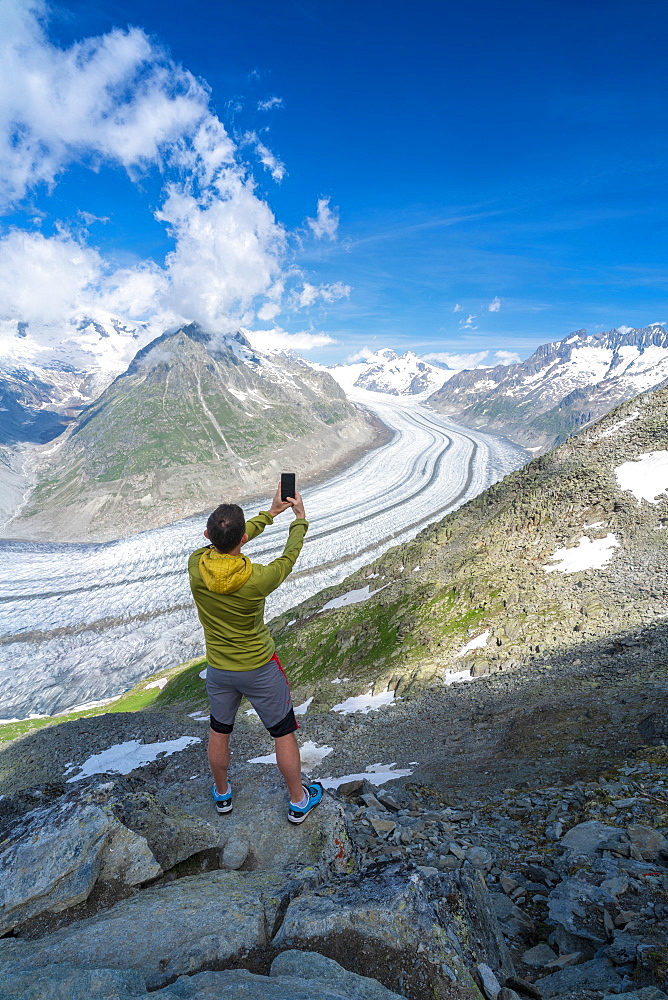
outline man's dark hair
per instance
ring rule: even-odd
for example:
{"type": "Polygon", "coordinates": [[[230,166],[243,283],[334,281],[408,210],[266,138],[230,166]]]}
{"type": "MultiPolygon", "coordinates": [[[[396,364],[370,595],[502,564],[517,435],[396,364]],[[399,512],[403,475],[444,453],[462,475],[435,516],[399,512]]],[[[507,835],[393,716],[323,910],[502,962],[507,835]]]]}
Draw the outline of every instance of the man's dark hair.
{"type": "Polygon", "coordinates": [[[237,504],[221,504],[211,513],[207,521],[207,529],[209,539],[216,549],[223,553],[228,553],[238,546],[245,532],[245,516],[242,509],[237,504]]]}

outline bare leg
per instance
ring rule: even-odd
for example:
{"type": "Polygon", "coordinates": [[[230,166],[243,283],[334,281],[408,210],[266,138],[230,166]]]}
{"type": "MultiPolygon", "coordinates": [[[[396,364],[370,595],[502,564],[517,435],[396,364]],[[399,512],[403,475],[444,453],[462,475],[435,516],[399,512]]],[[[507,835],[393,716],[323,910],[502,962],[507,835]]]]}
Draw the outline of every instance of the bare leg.
{"type": "Polygon", "coordinates": [[[209,765],[218,791],[222,796],[227,792],[227,771],[230,763],[229,734],[223,734],[210,729],[209,733],[208,752],[209,765]]]}
{"type": "Polygon", "coordinates": [[[275,738],[275,745],[278,768],[286,782],[292,803],[298,803],[303,799],[304,793],[301,772],[300,750],[294,732],[282,737],[275,738]]]}

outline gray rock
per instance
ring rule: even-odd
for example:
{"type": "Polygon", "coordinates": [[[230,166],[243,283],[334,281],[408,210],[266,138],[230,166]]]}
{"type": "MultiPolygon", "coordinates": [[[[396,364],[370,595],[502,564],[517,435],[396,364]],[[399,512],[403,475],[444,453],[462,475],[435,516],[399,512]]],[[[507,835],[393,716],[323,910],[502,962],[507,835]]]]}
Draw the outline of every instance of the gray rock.
{"type": "Polygon", "coordinates": [[[535,933],[535,926],[531,918],[518,907],[505,895],[501,893],[491,893],[492,907],[504,933],[513,939],[522,940],[529,940],[535,933]]]}
{"type": "MultiPolygon", "coordinates": [[[[396,994],[386,990],[381,993],[354,992],[361,984],[375,981],[340,970],[342,974],[352,976],[346,984],[319,979],[308,979],[289,976],[266,976],[254,974],[244,969],[218,972],[203,972],[190,977],[182,977],[165,989],[148,995],[157,1000],[167,1000],[173,998],[180,1000],[355,1000],[359,997],[365,1000],[404,1000],[396,994]]],[[[384,989],[376,982],[378,989],[384,989]]]]}
{"type": "Polygon", "coordinates": [[[315,952],[307,952],[295,950],[289,950],[280,954],[271,965],[270,976],[283,978],[289,977],[322,982],[331,988],[336,988],[358,1000],[395,1000],[397,994],[389,990],[376,980],[346,970],[338,963],[315,952]]]}
{"type": "Polygon", "coordinates": [[[159,987],[172,977],[197,971],[203,967],[236,959],[254,948],[267,946],[281,901],[291,896],[284,876],[269,872],[247,873],[215,871],[202,875],[185,877],[165,885],[151,887],[103,912],[30,942],[17,939],[0,940],[0,960],[29,962],[36,967],[60,962],[75,966],[142,970],[151,989],[159,987]]]}
{"type": "Polygon", "coordinates": [[[524,964],[534,968],[544,968],[557,959],[556,953],[546,943],[541,943],[525,951],[522,956],[522,961],[524,964]]]}
{"type": "Polygon", "coordinates": [[[0,1000],[52,1000],[135,1000],[146,995],[143,978],[139,972],[107,969],[80,969],[58,964],[34,968],[17,963],[0,963],[0,1000]]]}
{"type": "Polygon", "coordinates": [[[593,820],[578,824],[569,830],[560,840],[561,844],[574,854],[593,855],[602,850],[609,849],[607,845],[617,843],[625,839],[624,830],[593,820]]]}
{"type": "Polygon", "coordinates": [[[622,994],[609,994],[602,999],[605,1000],[619,1000],[619,997],[625,998],[625,1000],[668,1000],[668,996],[658,988],[650,986],[631,992],[626,992],[622,994]]]}
{"type": "Polygon", "coordinates": [[[613,963],[617,965],[623,965],[636,960],[637,948],[643,943],[641,938],[640,938],[621,930],[614,931],[613,941],[610,945],[607,951],[608,956],[613,963]]]}
{"type": "Polygon", "coordinates": [[[597,990],[603,992],[607,992],[619,985],[621,981],[614,968],[604,957],[599,957],[577,966],[572,966],[537,980],[534,984],[545,998],[558,997],[577,990],[597,990]]]}
{"type": "Polygon", "coordinates": [[[222,863],[225,868],[235,870],[240,869],[246,861],[248,857],[250,849],[250,845],[247,840],[238,836],[233,836],[226,842],[222,856],[222,863]]]}
{"type": "Polygon", "coordinates": [[[295,826],[287,822],[287,796],[284,784],[276,769],[260,765],[235,765],[231,772],[235,800],[233,813],[217,817],[211,801],[209,779],[198,789],[192,787],[200,783],[167,783],[159,791],[160,798],[169,811],[182,810],[211,824],[217,830],[217,844],[223,845],[233,838],[251,844],[248,862],[256,870],[296,870],[306,866],[316,866],[325,874],[349,872],[354,866],[354,852],[346,830],[343,807],[327,792],[322,802],[303,825],[295,826]]]}
{"type": "Polygon", "coordinates": [[[58,799],[54,804],[27,812],[6,831],[0,855],[0,933],[5,933],[20,923],[45,912],[59,912],[87,899],[98,878],[119,880],[129,886],[137,885],[160,874],[161,870],[145,839],[124,827],[111,812],[76,792],[58,799]]]}
{"type": "Polygon", "coordinates": [[[491,853],[483,847],[471,847],[465,852],[465,859],[475,867],[484,870],[491,865],[492,857],[491,853]]]}
{"type": "Polygon", "coordinates": [[[587,940],[602,945],[605,940],[602,919],[602,910],[606,903],[614,902],[614,897],[601,888],[574,878],[568,878],[559,883],[548,895],[548,907],[550,919],[561,926],[574,938],[587,940]]]}
{"type": "Polygon", "coordinates": [[[427,875],[413,866],[385,864],[304,893],[288,905],[282,924],[271,943],[276,947],[315,950],[346,964],[353,963],[395,990],[406,980],[414,982],[413,995],[422,996],[419,990],[444,989],[452,985],[444,967],[454,970],[459,984],[475,991],[469,968],[482,961],[498,969],[513,971],[482,879],[469,877],[462,872],[427,875]]]}
{"type": "Polygon", "coordinates": [[[648,827],[634,825],[627,828],[626,833],[633,847],[637,849],[643,860],[648,861],[668,861],[668,840],[658,831],[648,827]]]}
{"type": "Polygon", "coordinates": [[[479,963],[476,968],[481,980],[484,994],[487,1000],[497,1000],[501,989],[501,985],[493,971],[486,963],[479,963]]]}

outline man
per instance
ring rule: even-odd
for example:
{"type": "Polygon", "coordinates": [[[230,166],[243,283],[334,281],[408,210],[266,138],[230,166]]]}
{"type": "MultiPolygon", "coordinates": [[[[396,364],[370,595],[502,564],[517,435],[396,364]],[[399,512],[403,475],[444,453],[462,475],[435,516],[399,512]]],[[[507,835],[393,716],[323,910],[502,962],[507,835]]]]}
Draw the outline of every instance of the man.
{"type": "Polygon", "coordinates": [[[209,516],[204,534],[211,544],[192,553],[188,565],[191,588],[205,636],[207,660],[206,688],[210,703],[209,762],[214,779],[212,797],[218,812],[222,814],[232,811],[232,789],[227,776],[230,759],[229,740],[242,696],[246,696],[275,741],[277,765],[286,783],[290,798],[287,818],[298,825],[322,799],[323,791],[319,782],[303,786],[299,746],[294,733],[297,728],[288,682],[275,653],[275,646],[264,620],[265,598],[283,582],[291,571],[301,550],[308,526],[301,495],[281,501],[280,484],[269,509],[246,522],[241,508],[235,504],[222,504],[209,516]],[[271,524],[275,516],[290,508],[296,514],[282,555],[265,566],[252,563],[241,551],[242,547],[271,524]]]}

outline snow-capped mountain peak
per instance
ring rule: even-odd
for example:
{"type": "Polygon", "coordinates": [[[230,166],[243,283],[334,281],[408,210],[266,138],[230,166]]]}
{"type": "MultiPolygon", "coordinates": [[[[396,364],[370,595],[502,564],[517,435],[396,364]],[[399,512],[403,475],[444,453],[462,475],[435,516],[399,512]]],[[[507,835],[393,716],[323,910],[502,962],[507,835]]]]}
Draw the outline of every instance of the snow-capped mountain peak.
{"type": "Polygon", "coordinates": [[[390,394],[396,396],[404,395],[408,396],[437,391],[453,373],[433,366],[422,360],[414,352],[409,351],[400,356],[391,348],[383,348],[370,355],[362,362],[334,366],[328,370],[344,389],[348,391],[355,388],[390,394]]]}

